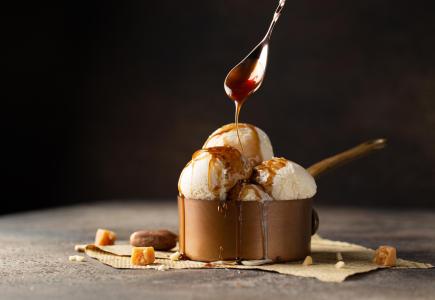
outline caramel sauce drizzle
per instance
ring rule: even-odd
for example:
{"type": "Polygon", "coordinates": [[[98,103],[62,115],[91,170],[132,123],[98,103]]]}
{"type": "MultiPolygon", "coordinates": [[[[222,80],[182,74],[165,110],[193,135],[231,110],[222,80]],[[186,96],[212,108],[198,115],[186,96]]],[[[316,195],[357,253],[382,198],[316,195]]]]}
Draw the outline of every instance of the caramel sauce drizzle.
{"type": "MultiPolygon", "coordinates": [[[[253,133],[249,136],[253,138],[247,142],[248,147],[243,148],[242,154],[245,156],[253,156],[258,153],[259,157],[256,157],[256,160],[263,161],[263,156],[261,152],[259,135],[257,131],[255,126],[250,124],[244,123],[239,123],[238,126],[239,130],[241,128],[246,128],[253,133]]],[[[240,143],[240,138],[238,129],[237,130],[237,124],[231,123],[232,124],[227,124],[223,126],[216,131],[211,135],[207,139],[203,147],[207,147],[207,145],[210,141],[212,139],[218,136],[220,136],[235,130],[237,131],[239,141],[240,143]]]]}
{"type": "MultiPolygon", "coordinates": [[[[242,155],[237,149],[227,146],[220,146],[216,147],[212,147],[198,150],[192,155],[192,159],[188,162],[183,171],[191,165],[191,189],[192,185],[194,172],[196,162],[201,159],[201,155],[207,153],[211,155],[208,167],[208,184],[209,190],[213,193],[216,198],[220,198],[219,192],[222,187],[214,182],[213,176],[217,176],[218,178],[222,178],[224,169],[228,173],[224,175],[230,178],[237,177],[237,173],[242,175],[247,174],[249,171],[243,160],[242,155]]],[[[228,180],[225,184],[224,188],[229,189],[235,183],[228,180]]],[[[181,175],[180,177],[178,183],[179,196],[183,196],[181,190],[181,175]]]]}
{"type": "Polygon", "coordinates": [[[254,178],[258,178],[261,172],[264,171],[264,172],[268,172],[269,174],[265,183],[263,183],[266,189],[270,188],[272,186],[273,182],[274,179],[278,170],[286,166],[288,162],[289,161],[284,158],[273,157],[273,158],[267,161],[262,162],[261,164],[255,167],[254,172],[254,178]]]}

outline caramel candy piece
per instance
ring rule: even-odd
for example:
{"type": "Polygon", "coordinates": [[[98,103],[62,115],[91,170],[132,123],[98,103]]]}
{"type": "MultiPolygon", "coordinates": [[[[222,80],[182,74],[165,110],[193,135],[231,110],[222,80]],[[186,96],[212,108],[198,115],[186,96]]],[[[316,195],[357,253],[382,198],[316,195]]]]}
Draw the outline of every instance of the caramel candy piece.
{"type": "Polygon", "coordinates": [[[133,247],[132,249],[131,260],[131,264],[134,265],[144,266],[153,263],[155,260],[155,255],[154,248],[152,247],[133,247]]]}
{"type": "Polygon", "coordinates": [[[306,256],[306,257],[303,262],[302,265],[304,266],[308,266],[313,265],[313,260],[311,256],[306,256]]]}
{"type": "Polygon", "coordinates": [[[116,239],[116,235],[114,232],[104,229],[98,229],[96,233],[95,241],[95,245],[103,246],[108,245],[112,245],[115,243],[116,239]]]}
{"type": "Polygon", "coordinates": [[[177,239],[177,235],[168,230],[162,229],[160,230],[143,230],[134,232],[130,237],[130,245],[138,247],[153,247],[157,250],[161,250],[166,251],[171,249],[176,246],[177,239]]]}
{"type": "Polygon", "coordinates": [[[380,246],[376,251],[373,260],[373,262],[379,265],[384,266],[395,266],[396,264],[396,248],[389,246],[380,246]]]}

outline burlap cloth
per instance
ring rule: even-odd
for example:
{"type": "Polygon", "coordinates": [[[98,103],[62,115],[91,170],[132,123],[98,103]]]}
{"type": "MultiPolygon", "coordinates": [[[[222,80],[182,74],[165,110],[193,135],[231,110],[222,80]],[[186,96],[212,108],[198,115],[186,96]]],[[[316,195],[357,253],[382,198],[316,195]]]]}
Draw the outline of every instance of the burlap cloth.
{"type": "MultiPolygon", "coordinates": [[[[251,269],[269,271],[285,274],[306,277],[312,277],[325,282],[342,282],[348,277],[355,274],[363,273],[382,268],[372,262],[374,250],[355,244],[324,239],[317,235],[313,235],[311,243],[311,255],[313,259],[313,265],[306,266],[302,265],[302,261],[286,263],[280,263],[257,266],[249,266],[234,264],[230,262],[208,263],[187,260],[173,261],[168,258],[174,252],[166,252],[156,251],[156,260],[154,264],[146,266],[137,266],[131,265],[130,260],[131,246],[127,244],[123,244],[107,246],[83,245],[86,254],[91,257],[96,259],[101,262],[117,269],[154,269],[158,270],[171,269],[189,269],[212,268],[218,269],[222,268],[233,269],[251,269]],[[341,268],[336,268],[337,258],[337,253],[341,253],[345,265],[341,268]]],[[[397,259],[397,265],[393,268],[411,268],[426,269],[434,267],[430,264],[417,262],[400,259],[397,259]]]]}

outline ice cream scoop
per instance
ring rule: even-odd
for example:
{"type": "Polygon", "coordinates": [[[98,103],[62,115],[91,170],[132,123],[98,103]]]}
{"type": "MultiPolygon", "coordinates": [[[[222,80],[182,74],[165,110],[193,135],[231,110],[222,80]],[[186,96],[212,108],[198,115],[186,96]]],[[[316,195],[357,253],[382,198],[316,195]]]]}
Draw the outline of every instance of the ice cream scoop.
{"type": "Polygon", "coordinates": [[[252,166],[259,165],[262,161],[271,159],[273,156],[273,149],[269,138],[265,132],[256,126],[244,123],[238,123],[240,140],[243,149],[241,149],[237,134],[236,124],[232,123],[221,127],[212,133],[204,144],[202,149],[218,146],[230,146],[239,150],[248,160],[252,166]]]}
{"type": "Polygon", "coordinates": [[[313,197],[316,193],[317,187],[314,178],[308,172],[308,171],[298,164],[283,158],[274,157],[274,158],[263,162],[254,168],[254,181],[262,186],[267,193],[275,200],[288,200],[305,199],[313,197]]]}
{"type": "Polygon", "coordinates": [[[266,193],[263,188],[259,185],[248,183],[239,182],[236,186],[233,187],[229,193],[228,197],[231,201],[233,199],[237,201],[264,201],[273,200],[271,196],[266,193]]]}
{"type": "Polygon", "coordinates": [[[178,185],[179,193],[183,196],[190,199],[215,200],[225,200],[228,192],[232,188],[236,185],[238,181],[248,178],[251,174],[251,169],[248,163],[238,150],[232,147],[222,146],[203,149],[197,151],[193,154],[192,159],[183,170],[180,176],[178,185]]]}

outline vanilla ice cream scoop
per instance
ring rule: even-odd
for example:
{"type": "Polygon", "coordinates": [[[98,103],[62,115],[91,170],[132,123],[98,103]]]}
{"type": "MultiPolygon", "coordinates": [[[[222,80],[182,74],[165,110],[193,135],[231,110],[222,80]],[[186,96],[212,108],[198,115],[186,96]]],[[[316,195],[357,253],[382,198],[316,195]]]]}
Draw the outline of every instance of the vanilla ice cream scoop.
{"type": "Polygon", "coordinates": [[[265,192],[262,186],[254,184],[240,182],[232,188],[228,195],[229,200],[246,201],[265,201],[272,200],[272,197],[265,192]]]}
{"type": "Polygon", "coordinates": [[[213,147],[196,151],[193,155],[191,160],[183,170],[180,176],[178,185],[179,193],[183,196],[190,199],[211,200],[219,199],[225,201],[228,191],[236,185],[238,181],[249,178],[252,171],[249,164],[237,149],[230,147],[223,146],[221,147],[213,147]]]}
{"type": "MultiPolygon", "coordinates": [[[[257,127],[246,123],[239,123],[239,132],[240,138],[243,148],[243,154],[248,159],[252,166],[259,165],[262,161],[271,159],[273,156],[273,149],[269,138],[266,133],[257,127]]],[[[221,127],[211,134],[203,146],[203,149],[218,146],[230,146],[235,148],[242,152],[237,134],[236,126],[234,123],[228,124],[221,127]]]]}
{"type": "Polygon", "coordinates": [[[260,184],[269,195],[271,195],[274,200],[290,200],[312,198],[316,193],[317,187],[314,178],[301,166],[284,158],[277,158],[275,157],[262,163],[254,168],[254,172],[253,176],[256,183],[260,184]]]}

